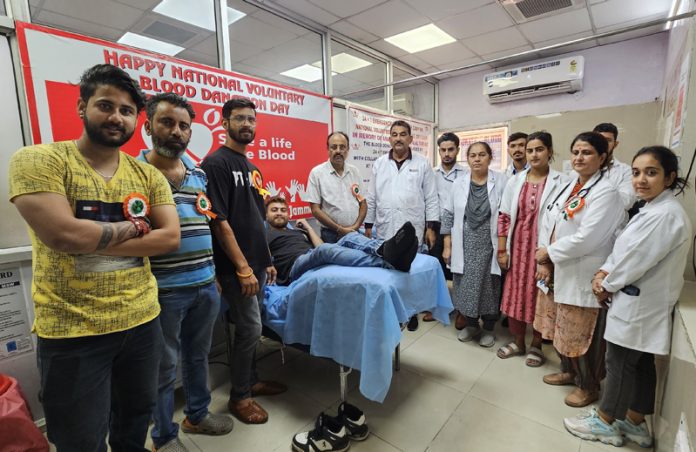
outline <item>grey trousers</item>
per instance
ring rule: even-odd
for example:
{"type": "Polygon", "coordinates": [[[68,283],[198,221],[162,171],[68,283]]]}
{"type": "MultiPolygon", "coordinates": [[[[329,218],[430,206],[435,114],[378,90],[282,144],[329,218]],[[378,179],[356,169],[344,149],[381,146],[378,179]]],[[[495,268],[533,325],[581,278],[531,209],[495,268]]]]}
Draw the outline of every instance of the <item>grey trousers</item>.
{"type": "Polygon", "coordinates": [[[218,279],[222,288],[222,297],[226,302],[229,308],[228,315],[228,320],[235,325],[234,340],[230,365],[231,386],[230,393],[230,400],[236,401],[251,397],[251,388],[258,380],[255,363],[256,347],[262,333],[261,312],[261,305],[264,295],[266,276],[265,271],[254,273],[259,283],[259,293],[251,297],[242,296],[239,283],[236,275],[218,275],[218,279]]]}
{"type": "Polygon", "coordinates": [[[656,372],[653,354],[627,348],[607,342],[606,365],[607,372],[604,391],[600,403],[600,409],[605,413],[617,419],[625,419],[628,408],[643,415],[653,414],[654,410],[656,385],[656,372]]]}

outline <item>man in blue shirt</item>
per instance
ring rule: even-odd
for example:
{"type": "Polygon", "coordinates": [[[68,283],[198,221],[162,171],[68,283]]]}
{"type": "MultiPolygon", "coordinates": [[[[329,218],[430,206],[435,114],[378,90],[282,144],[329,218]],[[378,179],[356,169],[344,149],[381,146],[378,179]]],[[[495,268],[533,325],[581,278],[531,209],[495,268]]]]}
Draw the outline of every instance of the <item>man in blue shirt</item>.
{"type": "Polygon", "coordinates": [[[183,97],[170,93],[151,96],[146,105],[147,120],[144,128],[152,140],[152,151],[143,151],[138,158],[157,167],[168,180],[175,201],[181,228],[181,243],[179,249],[171,253],[150,258],[150,264],[159,286],[160,318],[165,341],[165,347],[160,366],[158,397],[152,432],[153,443],[157,451],[186,451],[185,447],[178,438],[179,425],[172,421],[174,406],[174,390],[178,357],[181,353],[183,385],[186,396],[185,417],[181,427],[184,432],[217,435],[229,433],[234,425],[230,416],[209,413],[208,408],[211,398],[207,385],[208,361],[213,325],[220,308],[220,297],[216,287],[211,234],[208,224],[211,216],[210,203],[205,194],[207,179],[205,174],[185,153],[191,137],[191,123],[195,115],[193,108],[183,97]]]}

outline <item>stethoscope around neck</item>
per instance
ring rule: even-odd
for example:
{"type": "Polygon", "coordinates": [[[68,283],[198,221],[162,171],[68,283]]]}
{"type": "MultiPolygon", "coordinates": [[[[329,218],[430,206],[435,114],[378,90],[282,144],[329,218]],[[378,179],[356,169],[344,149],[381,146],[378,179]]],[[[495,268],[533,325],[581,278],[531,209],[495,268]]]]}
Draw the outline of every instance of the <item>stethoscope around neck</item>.
{"type": "MultiPolygon", "coordinates": [[[[576,197],[583,199],[587,196],[592,188],[601,180],[604,175],[604,171],[600,169],[600,176],[588,187],[580,189],[575,196],[576,197]]],[[[547,206],[547,210],[550,212],[554,206],[556,206],[559,198],[564,194],[567,189],[573,182],[571,181],[563,188],[552,202],[547,206]]]]}

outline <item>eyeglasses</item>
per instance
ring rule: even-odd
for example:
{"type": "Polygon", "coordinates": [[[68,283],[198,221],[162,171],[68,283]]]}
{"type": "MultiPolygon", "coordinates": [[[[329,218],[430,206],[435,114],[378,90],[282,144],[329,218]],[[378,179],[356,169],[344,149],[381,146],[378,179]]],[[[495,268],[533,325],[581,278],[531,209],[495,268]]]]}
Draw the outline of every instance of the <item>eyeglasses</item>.
{"type": "Polygon", "coordinates": [[[348,148],[348,146],[346,145],[331,145],[330,144],[329,149],[334,150],[347,150],[348,148]]]}
{"type": "Polygon", "coordinates": [[[229,119],[237,123],[241,123],[248,122],[251,124],[255,124],[256,122],[256,118],[255,116],[247,115],[234,115],[236,116],[231,116],[229,119]]]}

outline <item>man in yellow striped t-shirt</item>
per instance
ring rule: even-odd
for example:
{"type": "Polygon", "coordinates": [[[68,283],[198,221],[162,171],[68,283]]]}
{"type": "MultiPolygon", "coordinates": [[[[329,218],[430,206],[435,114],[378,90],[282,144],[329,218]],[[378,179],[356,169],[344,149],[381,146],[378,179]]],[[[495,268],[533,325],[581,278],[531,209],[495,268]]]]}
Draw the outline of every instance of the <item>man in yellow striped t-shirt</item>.
{"type": "Polygon", "coordinates": [[[90,68],[82,75],[77,111],[84,124],[83,134],[76,140],[31,146],[19,150],[10,161],[10,198],[28,224],[33,247],[33,298],[36,316],[34,327],[38,337],[37,350],[41,380],[41,399],[44,406],[49,440],[61,451],[85,450],[106,451],[106,434],[113,450],[142,450],[157,392],[157,372],[162,343],[156,282],[147,257],[178,249],[180,238],[178,218],[166,179],[153,167],[139,162],[119,150],[133,135],[145,98],[137,83],[118,67],[102,64],[90,68]]]}

